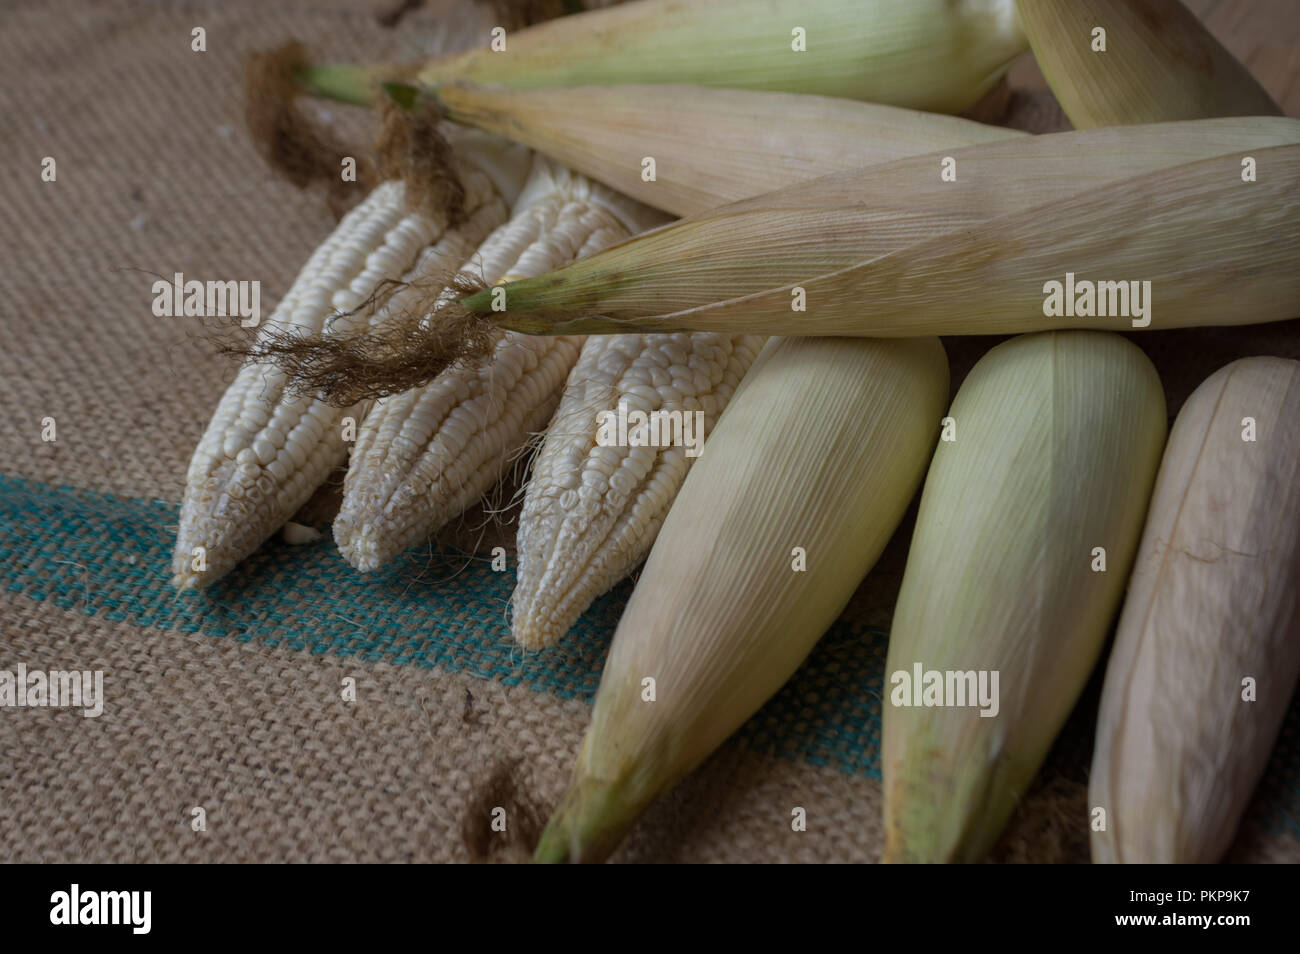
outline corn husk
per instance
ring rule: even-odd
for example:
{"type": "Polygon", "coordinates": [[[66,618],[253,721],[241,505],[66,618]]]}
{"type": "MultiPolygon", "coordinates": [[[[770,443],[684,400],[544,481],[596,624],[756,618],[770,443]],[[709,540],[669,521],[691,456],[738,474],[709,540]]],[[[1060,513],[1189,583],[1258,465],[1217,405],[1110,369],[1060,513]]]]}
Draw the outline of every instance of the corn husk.
{"type": "Polygon", "coordinates": [[[992,846],[1089,678],[1124,590],[1165,435],[1165,404],[1157,373],[1140,350],[1116,334],[1058,332],[1016,338],[990,350],[966,378],[948,415],[955,421],[955,441],[940,441],[927,477],[893,622],[886,669],[882,762],[887,861],[976,861],[992,846]],[[918,663],[924,672],[998,673],[996,706],[902,706],[916,698],[896,673],[915,674],[918,663]],[[1104,548],[1105,570],[1094,571],[1097,547],[1104,548]]]}
{"type": "Polygon", "coordinates": [[[1019,0],[1020,18],[1037,60],[1054,94],[1076,128],[1147,123],[1232,115],[1280,115],[1282,111],[1244,67],[1200,23],[1178,0],[1019,0]],[[1105,30],[1105,52],[1094,50],[1096,29],[1105,30]]]}
{"type": "Polygon", "coordinates": [[[690,215],[827,174],[869,166],[947,148],[1024,137],[1024,133],[955,117],[828,97],[775,92],[669,85],[652,85],[521,90],[461,83],[441,86],[437,97],[449,118],[520,142],[647,204],[678,215],[690,215]],[[642,161],[654,159],[654,178],[650,182],[642,161]]]}
{"type": "Polygon", "coordinates": [[[1300,121],[1281,118],[1230,118],[1082,131],[953,149],[958,181],[941,181],[941,153],[825,177],[673,223],[545,276],[505,285],[506,311],[493,313],[487,291],[461,300],[463,306],[510,329],[532,333],[607,333],[693,330],[733,333],[896,336],[1005,333],[1063,328],[1129,329],[1137,317],[1045,315],[1046,283],[1074,275],[1090,281],[1151,281],[1152,309],[1147,329],[1283,320],[1300,313],[1300,121]],[[1242,181],[1242,159],[1256,160],[1258,182],[1242,181]],[[792,308],[796,287],[805,290],[806,310],[792,308]]]}
{"type": "Polygon", "coordinates": [[[433,61],[418,72],[418,81],[427,85],[459,80],[521,88],[650,83],[685,83],[729,88],[779,90],[841,97],[954,114],[977,102],[994,85],[1012,60],[1027,49],[1012,0],[744,0],[710,0],[706,3],[683,3],[679,0],[637,0],[612,9],[569,16],[505,36],[505,51],[493,50],[486,36],[482,47],[433,61]],[[804,30],[806,51],[796,52],[795,28],[804,30]]]}
{"type": "Polygon", "coordinates": [[[948,388],[945,353],[935,338],[889,342],[793,339],[768,343],[711,436],[668,515],[617,630],[569,791],[541,839],[539,860],[599,861],[608,855],[647,805],[713,751],[790,677],[848,600],[883,548],[913,497],[934,443],[948,388]],[[794,570],[795,546],[806,551],[806,570],[794,570]],[[644,701],[645,678],[655,679],[656,701],[644,701]]]}
{"type": "Polygon", "coordinates": [[[1106,675],[1090,780],[1089,809],[1104,809],[1105,829],[1091,831],[1094,862],[1203,863],[1217,862],[1229,846],[1252,791],[1263,772],[1300,672],[1300,606],[1296,598],[1300,561],[1300,361],[1259,357],[1236,361],[1205,380],[1179,412],[1165,452],[1106,675]],[[1253,701],[1245,701],[1247,678],[1254,680],[1253,701]],[[1249,417],[1253,421],[1254,441],[1245,440],[1249,417]]]}

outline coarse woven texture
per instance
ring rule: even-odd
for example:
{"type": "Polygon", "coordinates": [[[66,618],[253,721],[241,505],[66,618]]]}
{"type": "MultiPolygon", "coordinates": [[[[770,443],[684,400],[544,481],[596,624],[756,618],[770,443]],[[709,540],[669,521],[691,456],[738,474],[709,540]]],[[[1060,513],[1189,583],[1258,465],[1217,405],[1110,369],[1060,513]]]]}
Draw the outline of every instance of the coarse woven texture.
{"type": "MultiPolygon", "coordinates": [[[[493,22],[484,9],[430,0],[391,30],[376,20],[397,3],[331,0],[153,2],[15,0],[0,9],[0,168],[0,199],[15,227],[0,231],[0,637],[0,669],[103,669],[108,704],[97,720],[62,710],[0,708],[0,834],[13,861],[457,861],[522,859],[560,796],[589,715],[605,652],[630,584],[600,599],[559,647],[540,656],[513,649],[505,613],[514,574],[489,571],[488,547],[510,544],[513,528],[474,512],[373,578],[355,575],[327,540],[341,473],[297,517],[327,534],[306,548],[272,540],[208,595],[178,597],[167,588],[168,558],[189,457],[234,367],[213,355],[196,320],[153,316],[152,276],[261,281],[266,315],[335,220],[321,192],[296,193],[264,168],[241,127],[240,56],[295,36],[326,57],[405,59],[471,42],[493,22]],[[500,804],[513,820],[504,836],[489,833],[489,812],[500,804]],[[204,26],[208,52],[191,51],[191,29],[204,26]],[[57,181],[41,182],[42,157],[56,158],[57,181]],[[57,443],[41,442],[42,418],[56,419],[57,443]],[[207,832],[191,831],[191,808],[207,810],[207,832]],[[357,679],[357,702],[341,701],[343,677],[357,679]]],[[[843,616],[790,684],[727,745],[648,814],[615,858],[624,861],[873,861],[880,855],[878,731],[886,633],[912,526],[907,520],[843,616]],[[792,807],[808,809],[808,832],[790,831],[792,807]]],[[[1005,861],[1087,861],[1086,785],[1099,685],[1097,673],[994,855],[1005,861]]],[[[1133,336],[1161,370],[1171,418],[1203,377],[1237,357],[1259,353],[1300,357],[1300,330],[1289,324],[1133,336]]],[[[1230,857],[1234,860],[1300,860],[1300,712],[1294,703],[1230,857]]],[[[1293,16],[1264,28],[1231,5],[1250,37],[1221,36],[1293,115],[1300,49],[1293,16]]],[[[1016,91],[1007,123],[1037,131],[1064,128],[1050,95],[1016,91]]],[[[993,339],[947,341],[955,388],[993,339]]],[[[348,118],[343,138],[364,142],[365,123],[348,118]]]]}

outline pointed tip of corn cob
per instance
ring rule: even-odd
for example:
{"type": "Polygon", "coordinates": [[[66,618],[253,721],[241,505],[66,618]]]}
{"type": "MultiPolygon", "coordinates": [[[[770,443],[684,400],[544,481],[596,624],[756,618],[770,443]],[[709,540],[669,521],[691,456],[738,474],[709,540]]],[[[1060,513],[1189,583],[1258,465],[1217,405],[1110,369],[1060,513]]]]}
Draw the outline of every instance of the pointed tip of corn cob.
{"type": "Polygon", "coordinates": [[[198,582],[197,575],[187,570],[182,570],[175,573],[171,579],[171,583],[174,588],[181,592],[197,589],[202,585],[198,582]]]}
{"type": "Polygon", "coordinates": [[[397,555],[398,551],[394,547],[385,545],[385,535],[381,533],[373,526],[341,517],[333,525],[334,538],[340,553],[351,566],[360,572],[374,572],[397,555]]]}
{"type": "Polygon", "coordinates": [[[327,473],[346,456],[346,448],[336,430],[328,426],[326,412],[309,402],[281,401],[282,417],[271,417],[274,423],[296,414],[296,422],[282,446],[274,447],[263,437],[232,456],[206,453],[204,444],[196,451],[196,468],[185,491],[172,561],[172,584],[179,590],[201,589],[217,581],[250,555],[304,503],[327,473]],[[270,456],[265,464],[256,456],[259,449],[270,456]]]}
{"type": "Polygon", "coordinates": [[[573,781],[541,835],[533,860],[537,863],[601,863],[610,856],[639,816],[644,806],[627,803],[619,785],[590,778],[573,781]]]}
{"type": "Polygon", "coordinates": [[[516,611],[511,620],[512,634],[515,640],[523,649],[537,651],[555,646],[569,629],[556,624],[552,619],[543,618],[538,614],[521,615],[516,611]]]}

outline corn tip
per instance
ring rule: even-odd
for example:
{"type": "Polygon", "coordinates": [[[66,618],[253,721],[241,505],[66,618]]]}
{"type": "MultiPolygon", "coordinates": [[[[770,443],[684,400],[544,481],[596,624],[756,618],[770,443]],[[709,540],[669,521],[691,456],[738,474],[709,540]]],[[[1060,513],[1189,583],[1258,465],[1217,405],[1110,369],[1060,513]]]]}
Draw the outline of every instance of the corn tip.
{"type": "Polygon", "coordinates": [[[526,606],[521,607],[516,603],[511,622],[512,635],[517,643],[523,648],[529,650],[542,650],[550,648],[560,641],[568,627],[562,629],[533,611],[536,607],[526,606]]]}
{"type": "Polygon", "coordinates": [[[544,830],[534,854],[534,861],[540,863],[601,863],[610,856],[639,816],[644,805],[627,802],[619,784],[590,779],[583,779],[572,782],[561,803],[544,830]]]}
{"type": "Polygon", "coordinates": [[[539,841],[533,857],[533,862],[541,864],[563,864],[570,863],[569,840],[567,826],[563,825],[559,819],[554,819],[548,824],[539,841]]]}
{"type": "Polygon", "coordinates": [[[175,572],[171,580],[172,586],[181,592],[199,589],[203,584],[199,575],[187,570],[175,572]]]}
{"type": "Polygon", "coordinates": [[[388,547],[382,546],[383,535],[368,524],[355,524],[336,521],[334,528],[334,536],[339,552],[352,567],[360,572],[372,572],[379,569],[395,555],[388,547]]]}

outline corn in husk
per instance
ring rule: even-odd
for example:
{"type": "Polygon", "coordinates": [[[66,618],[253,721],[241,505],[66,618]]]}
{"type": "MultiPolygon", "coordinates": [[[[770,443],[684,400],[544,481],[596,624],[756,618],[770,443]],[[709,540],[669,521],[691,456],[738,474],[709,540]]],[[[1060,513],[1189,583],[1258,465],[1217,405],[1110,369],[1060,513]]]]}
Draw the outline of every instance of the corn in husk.
{"type": "Polygon", "coordinates": [[[1280,115],[1282,111],[1244,67],[1199,22],[1178,0],[1019,0],[1020,18],[1037,60],[1057,99],[1076,128],[1161,122],[1234,115],[1280,115]]]}
{"type": "Polygon", "coordinates": [[[736,0],[684,4],[674,0],[636,0],[611,9],[572,15],[505,36],[505,50],[493,50],[486,36],[482,47],[433,61],[418,71],[418,82],[434,85],[458,79],[520,88],[648,83],[687,83],[719,87],[813,93],[941,112],[959,112],[979,100],[1027,47],[1012,0],[736,0]]]}
{"type": "MultiPolygon", "coordinates": [[[[219,579],[284,525],[334,469],[347,459],[344,419],[360,420],[369,402],[341,408],[290,388],[286,373],[270,362],[251,362],[241,368],[221,400],[190,461],[173,559],[174,585],[183,589],[205,586],[219,579]]],[[[408,209],[402,182],[384,182],[342,220],[332,235],[314,252],[281,302],[259,328],[261,338],[284,332],[346,334],[357,326],[353,319],[330,322],[332,316],[359,307],[387,281],[458,267],[488,232],[505,219],[509,205],[522,187],[529,161],[527,150],[481,133],[458,133],[459,174],[466,188],[465,220],[449,227],[446,217],[408,209]]]]}
{"type": "Polygon", "coordinates": [[[690,215],[817,177],[953,147],[1023,137],[1025,133],[954,117],[828,97],[775,92],[663,85],[512,90],[500,87],[457,83],[439,87],[436,96],[449,118],[520,142],[649,205],[679,215],[690,215]],[[653,179],[649,174],[646,159],[654,160],[653,179]]]}
{"type": "Polygon", "coordinates": [[[1165,452],[1106,675],[1090,780],[1094,862],[1209,863],[1218,861],[1228,847],[1256,782],[1261,777],[1300,673],[1300,608],[1295,593],[1300,567],[1300,361],[1261,357],[1236,361],[1205,380],[1180,411],[1165,452]]]}
{"type": "Polygon", "coordinates": [[[506,311],[493,314],[487,293],[465,297],[460,305],[503,327],[536,334],[695,331],[774,334],[895,336],[1001,333],[1059,328],[1146,329],[1283,320],[1300,310],[1300,120],[1264,117],[1218,119],[1073,132],[955,149],[956,182],[941,180],[942,155],[933,154],[826,177],[682,220],[547,275],[506,285],[506,311]],[[1149,314],[1113,314],[1047,314],[1047,281],[1066,282],[1068,275],[1095,282],[1150,281],[1149,314]],[[1254,159],[1258,181],[1243,181],[1243,159],[1254,159]],[[802,289],[806,311],[793,307],[802,289]]]}
{"type": "Polygon", "coordinates": [[[607,856],[649,803],[702,761],[789,678],[846,603],[885,545],[912,498],[934,443],[948,388],[945,352],[935,339],[839,341],[791,339],[769,343],[745,379],[670,511],[617,629],[570,788],[538,845],[538,860],[598,861],[607,856]],[[653,680],[654,701],[646,701],[647,679],[653,680]],[[807,568],[798,569],[799,547],[807,568]]]}
{"type": "MultiPolygon", "coordinates": [[[[363,571],[376,569],[407,548],[422,541],[483,496],[536,433],[546,426],[559,400],[562,387],[579,354],[582,339],[542,339],[506,333],[497,335],[490,358],[479,364],[452,366],[426,385],[378,401],[361,428],[344,487],[344,497],[333,530],[340,551],[352,565],[363,571]]],[[[468,272],[489,282],[530,275],[605,247],[662,220],[662,216],[539,156],[508,222],[492,233],[466,265],[468,272]]],[[[398,313],[408,306],[401,291],[384,307],[398,313]]]]}
{"type": "Polygon", "coordinates": [[[1124,590],[1165,435],[1165,402],[1156,371],[1140,350],[1119,336],[1090,332],[1058,332],[1020,337],[993,348],[969,373],[950,409],[955,440],[941,439],[926,481],[892,626],[886,671],[882,759],[886,861],[977,861],[991,848],[1089,678],[1124,590]],[[964,673],[981,674],[992,691],[976,706],[971,698],[975,687],[964,673]],[[934,672],[950,695],[931,695],[934,672]]]}

